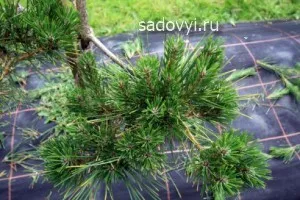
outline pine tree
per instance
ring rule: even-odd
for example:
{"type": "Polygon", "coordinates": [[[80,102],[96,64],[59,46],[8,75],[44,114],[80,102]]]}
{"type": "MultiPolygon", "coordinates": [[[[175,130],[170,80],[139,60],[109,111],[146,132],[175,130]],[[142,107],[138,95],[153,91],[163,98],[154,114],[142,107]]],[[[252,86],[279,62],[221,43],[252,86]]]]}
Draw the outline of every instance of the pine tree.
{"type": "MultiPolygon", "coordinates": [[[[127,66],[112,55],[112,59],[119,65],[98,66],[92,53],[84,50],[88,43],[92,42],[106,51],[102,44],[93,34],[88,24],[84,0],[76,0],[77,13],[70,7],[66,7],[58,0],[29,0],[22,12],[17,10],[18,1],[11,2],[7,0],[0,7],[1,84],[6,83],[18,64],[26,60],[31,62],[56,61],[69,63],[74,80],[70,79],[63,84],[48,90],[49,94],[42,95],[40,115],[57,124],[54,133],[49,137],[42,138],[42,143],[33,154],[43,161],[45,177],[63,192],[63,199],[93,199],[98,189],[104,184],[105,198],[113,198],[112,184],[119,182],[124,182],[132,199],[144,199],[143,192],[147,193],[154,199],[159,199],[158,192],[163,187],[161,183],[167,176],[166,171],[173,169],[164,153],[166,144],[175,139],[181,144],[191,146],[191,151],[179,166],[183,165],[188,176],[195,182],[203,182],[203,193],[211,193],[215,199],[223,199],[228,196],[237,194],[244,186],[257,187],[264,187],[264,181],[269,178],[267,159],[258,146],[246,134],[228,130],[221,136],[206,127],[206,123],[227,125],[239,114],[238,103],[239,98],[230,81],[226,80],[221,72],[224,58],[224,51],[219,40],[208,38],[205,42],[203,48],[199,45],[190,53],[181,37],[170,37],[165,42],[165,53],[161,60],[154,56],[145,56],[140,58],[134,67],[127,66]]],[[[171,146],[173,150],[178,146],[171,146]]]]}
{"type": "Polygon", "coordinates": [[[158,199],[157,189],[162,187],[159,183],[167,174],[161,173],[170,168],[167,158],[164,153],[166,144],[175,139],[181,143],[191,146],[191,153],[184,160],[186,171],[191,180],[204,183],[203,193],[211,193],[215,199],[223,199],[228,196],[237,194],[243,187],[265,187],[264,181],[269,179],[268,158],[262,152],[259,146],[249,138],[248,134],[229,131],[220,136],[207,128],[204,123],[221,124],[226,125],[238,115],[238,96],[231,83],[225,79],[221,72],[224,56],[220,41],[208,37],[202,49],[200,45],[191,52],[186,49],[182,37],[170,37],[165,42],[165,50],[164,57],[160,60],[154,56],[144,56],[138,60],[136,66],[129,71],[117,65],[98,67],[92,54],[88,52],[81,55],[79,59],[81,74],[86,88],[76,87],[71,83],[63,86],[58,90],[42,100],[42,115],[55,120],[57,127],[57,134],[62,135],[45,142],[40,149],[40,155],[45,164],[45,176],[58,187],[65,191],[66,198],[86,199],[94,196],[93,190],[100,188],[100,182],[104,182],[106,194],[113,197],[112,184],[120,181],[124,182],[132,199],[143,199],[141,191],[147,191],[153,199],[158,199]],[[203,163],[208,163],[209,167],[205,169],[203,163]],[[203,175],[206,169],[207,174],[203,175]]]}

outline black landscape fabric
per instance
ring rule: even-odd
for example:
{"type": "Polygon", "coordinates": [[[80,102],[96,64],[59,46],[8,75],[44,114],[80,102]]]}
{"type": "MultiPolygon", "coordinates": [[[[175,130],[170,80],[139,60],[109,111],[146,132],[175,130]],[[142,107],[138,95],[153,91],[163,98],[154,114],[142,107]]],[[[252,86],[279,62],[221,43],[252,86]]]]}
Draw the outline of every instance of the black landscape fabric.
{"type": "MultiPolygon", "coordinates": [[[[271,22],[249,23],[241,23],[233,27],[229,25],[223,25],[219,27],[219,31],[212,33],[214,36],[223,38],[226,51],[226,59],[230,60],[223,71],[253,67],[259,72],[254,76],[243,79],[235,84],[240,95],[253,94],[262,94],[266,96],[273,90],[281,85],[279,78],[272,73],[262,69],[256,64],[256,60],[264,60],[277,65],[291,67],[300,61],[300,21],[275,21],[271,22]]],[[[241,112],[253,119],[242,116],[238,117],[232,124],[234,128],[247,131],[261,142],[265,151],[268,152],[270,146],[289,146],[300,144],[300,106],[292,96],[286,96],[277,101],[271,101],[264,99],[257,104],[250,104],[241,112]]],[[[270,159],[273,179],[267,182],[267,186],[265,190],[250,189],[231,199],[256,200],[300,200],[300,158],[298,154],[290,164],[283,164],[281,160],[270,159]]],[[[4,176],[0,177],[0,200],[12,199],[17,200],[30,200],[53,199],[62,199],[57,190],[49,183],[39,179],[38,183],[31,185],[35,176],[20,167],[13,164],[0,162],[0,173],[5,172],[4,176]]],[[[0,133],[4,131],[9,135],[6,139],[6,148],[0,150],[0,160],[3,160],[8,153],[22,141],[20,128],[34,128],[42,132],[54,125],[44,123],[43,119],[39,119],[34,108],[20,105],[14,112],[5,114],[1,120],[11,122],[5,127],[0,129],[0,133]]],[[[164,32],[150,32],[148,33],[139,33],[138,35],[143,39],[146,53],[159,56],[163,54],[163,42],[168,34],[176,34],[164,32]]],[[[186,182],[186,178],[183,172],[172,172],[171,174],[183,199],[201,199],[200,192],[201,188],[186,182]]],[[[118,54],[122,54],[121,47],[122,43],[134,39],[138,34],[122,34],[115,36],[100,39],[107,47],[118,54]]],[[[175,200],[180,198],[173,183],[165,183],[167,189],[159,191],[161,199],[175,200]]],[[[31,73],[27,78],[25,88],[29,90],[41,87],[46,81],[35,73],[31,73]]],[[[122,183],[114,185],[115,199],[130,199],[126,189],[122,183]]],[[[182,31],[184,38],[194,45],[209,33],[193,32],[187,35],[182,31]]],[[[98,61],[103,62],[107,59],[99,50],[95,49],[98,61]]],[[[99,191],[98,199],[103,199],[103,191],[99,191]]],[[[44,67],[49,69],[54,67],[50,65],[44,67]]]]}

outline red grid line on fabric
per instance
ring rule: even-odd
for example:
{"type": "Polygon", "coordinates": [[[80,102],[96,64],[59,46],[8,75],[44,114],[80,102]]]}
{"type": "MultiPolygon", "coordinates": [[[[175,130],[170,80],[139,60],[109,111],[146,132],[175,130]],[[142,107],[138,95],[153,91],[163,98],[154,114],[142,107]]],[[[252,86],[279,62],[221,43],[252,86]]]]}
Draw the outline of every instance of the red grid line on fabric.
{"type": "Polygon", "coordinates": [[[166,176],[165,181],[166,188],[167,194],[167,199],[170,200],[171,200],[171,194],[170,190],[169,181],[166,176]]]}
{"type": "Polygon", "coordinates": [[[5,178],[0,178],[0,182],[3,181],[8,181],[9,179],[12,180],[26,178],[31,177],[38,174],[34,173],[31,173],[29,174],[25,174],[14,176],[13,175],[10,179],[9,177],[5,178]]]}
{"type": "Polygon", "coordinates": [[[247,45],[250,44],[256,44],[265,43],[277,41],[287,39],[295,38],[300,37],[300,35],[296,35],[292,36],[282,37],[270,39],[261,40],[246,42],[241,41],[244,43],[238,43],[223,45],[223,47],[227,47],[242,46],[245,44],[247,45]]]}
{"type": "MultiPolygon", "coordinates": [[[[12,153],[14,148],[14,144],[15,140],[14,139],[16,138],[14,138],[16,130],[16,125],[18,113],[19,109],[21,105],[21,103],[20,102],[15,112],[17,113],[15,114],[12,128],[11,140],[10,147],[10,152],[12,153]]],[[[8,200],[11,200],[12,198],[12,182],[13,172],[15,167],[13,162],[11,162],[10,165],[10,171],[8,179],[8,200]]]]}
{"type": "Polygon", "coordinates": [[[239,192],[237,196],[238,200],[242,200],[242,198],[239,192]]]}
{"type": "Polygon", "coordinates": [[[296,132],[296,133],[287,134],[286,136],[280,135],[282,136],[267,137],[269,138],[258,139],[259,142],[272,141],[270,140],[284,139],[285,137],[289,137],[288,138],[300,135],[300,132],[296,132]]]}
{"type": "MultiPolygon", "coordinates": [[[[300,37],[300,34],[298,34],[296,35],[284,37],[275,38],[271,39],[259,40],[256,41],[244,42],[244,44],[254,44],[265,43],[277,41],[287,39],[300,37]]],[[[226,48],[228,47],[243,46],[243,43],[239,42],[241,43],[238,43],[226,44],[220,46],[226,48]]],[[[161,51],[155,51],[147,53],[143,54],[145,55],[148,55],[159,54],[164,52],[164,50],[159,50],[161,51]]],[[[139,55],[135,55],[137,56],[133,56],[133,58],[138,58],[141,56],[139,55]]],[[[106,63],[111,61],[110,60],[105,60],[102,62],[106,63]]],[[[190,48],[192,50],[195,48],[192,48],[194,47],[190,48]]]]}
{"type": "MultiPolygon", "coordinates": [[[[171,194],[169,185],[169,181],[167,176],[165,167],[163,167],[164,175],[164,182],[166,187],[167,195],[167,199],[170,200],[171,200],[171,194]]],[[[158,147],[158,151],[159,150],[162,148],[158,147]]]]}
{"type": "Polygon", "coordinates": [[[168,171],[167,173],[165,168],[163,169],[164,171],[164,180],[166,188],[167,195],[167,199],[170,200],[171,200],[171,194],[170,189],[169,180],[167,176],[168,171]]]}
{"type": "Polygon", "coordinates": [[[217,125],[217,129],[220,134],[222,134],[222,130],[223,132],[221,124],[218,123],[217,125]]]}
{"type": "Polygon", "coordinates": [[[300,41],[299,41],[293,37],[294,35],[289,34],[289,33],[278,28],[273,27],[265,25],[264,26],[264,27],[269,29],[274,30],[281,33],[286,35],[299,44],[300,44],[300,41]]]}
{"type": "Polygon", "coordinates": [[[0,116],[6,116],[15,115],[16,113],[20,114],[21,113],[33,111],[36,111],[37,108],[29,108],[27,109],[19,110],[18,112],[16,111],[4,113],[1,115],[0,116]]]}
{"type": "MultiPolygon", "coordinates": [[[[250,50],[247,46],[242,40],[242,39],[237,36],[238,35],[233,34],[233,36],[237,38],[243,45],[246,50],[249,54],[253,61],[257,72],[258,77],[265,95],[268,96],[268,93],[265,87],[264,87],[262,79],[258,69],[258,66],[256,60],[254,56],[250,50]]],[[[292,147],[293,146],[289,140],[281,122],[275,109],[270,99],[267,99],[268,103],[269,103],[270,107],[272,110],[276,120],[280,128],[285,139],[289,145],[290,146],[292,147]]],[[[300,157],[298,153],[296,154],[299,160],[300,160],[300,157]]]]}
{"type": "MultiPolygon", "coordinates": [[[[254,44],[265,43],[277,41],[287,39],[296,38],[300,37],[300,34],[295,35],[289,36],[276,38],[270,39],[261,40],[246,42],[241,43],[236,43],[221,45],[221,46],[226,48],[228,47],[243,46],[243,44],[254,44]]],[[[161,50],[159,51],[155,51],[147,53],[145,53],[145,55],[149,55],[163,53],[164,51],[165,50],[161,50]]],[[[133,56],[133,58],[137,58],[141,56],[139,55],[135,56],[133,56]]],[[[192,50],[195,48],[189,48],[192,50]]],[[[107,61],[103,61],[106,62],[110,60],[105,60],[107,61]]]]}
{"type": "MultiPolygon", "coordinates": [[[[249,29],[249,26],[244,27],[243,25],[244,23],[243,22],[240,24],[235,25],[237,26],[226,27],[222,28],[221,31],[226,32],[233,31],[231,30],[235,30],[239,29],[237,30],[249,29]]],[[[257,21],[247,22],[246,21],[247,25],[251,24],[253,28],[253,24],[255,27],[256,23],[258,25],[264,25],[261,20],[259,20],[257,21]]],[[[286,24],[287,22],[287,20],[275,20],[274,23],[279,24],[286,24]]],[[[289,20],[289,22],[293,22],[298,23],[299,20],[289,20]]],[[[271,21],[270,21],[271,23],[273,22],[271,21]]],[[[269,25],[269,22],[268,23],[269,25]]]]}

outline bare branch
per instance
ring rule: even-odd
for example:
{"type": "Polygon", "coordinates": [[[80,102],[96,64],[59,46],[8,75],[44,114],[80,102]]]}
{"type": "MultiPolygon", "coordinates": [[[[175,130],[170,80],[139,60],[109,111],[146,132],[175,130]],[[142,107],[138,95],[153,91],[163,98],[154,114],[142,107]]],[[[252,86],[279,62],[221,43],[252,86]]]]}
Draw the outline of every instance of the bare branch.
{"type": "Polygon", "coordinates": [[[90,36],[89,34],[89,39],[99,48],[108,56],[115,62],[119,65],[124,68],[127,68],[125,63],[123,62],[114,54],[108,49],[106,47],[99,39],[92,34],[90,36]]]}

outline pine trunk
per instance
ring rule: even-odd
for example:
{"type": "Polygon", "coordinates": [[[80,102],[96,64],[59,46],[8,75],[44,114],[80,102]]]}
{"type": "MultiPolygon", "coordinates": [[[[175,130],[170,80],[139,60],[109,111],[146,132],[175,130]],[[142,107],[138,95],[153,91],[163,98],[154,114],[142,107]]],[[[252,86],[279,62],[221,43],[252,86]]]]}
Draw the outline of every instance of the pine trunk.
{"type": "Polygon", "coordinates": [[[80,39],[81,46],[82,50],[84,50],[88,49],[90,41],[90,36],[93,35],[90,27],[88,21],[88,16],[86,6],[86,0],[76,0],[76,9],[78,10],[81,22],[80,39]]]}

